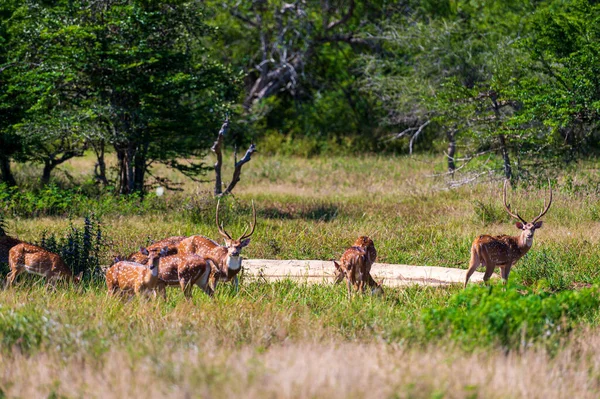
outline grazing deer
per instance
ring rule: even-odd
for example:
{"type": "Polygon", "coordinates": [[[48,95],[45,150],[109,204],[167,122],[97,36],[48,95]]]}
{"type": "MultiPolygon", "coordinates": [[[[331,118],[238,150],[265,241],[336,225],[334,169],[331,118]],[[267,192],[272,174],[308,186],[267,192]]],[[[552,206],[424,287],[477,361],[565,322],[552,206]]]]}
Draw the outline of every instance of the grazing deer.
{"type": "Polygon", "coordinates": [[[161,258],[159,266],[159,280],[158,289],[166,299],[166,286],[180,286],[183,291],[186,298],[191,297],[193,285],[198,285],[207,295],[212,296],[213,292],[209,285],[209,277],[211,273],[211,266],[209,262],[199,255],[191,254],[177,254],[161,258]]]}
{"type": "Polygon", "coordinates": [[[3,234],[5,235],[0,235],[0,263],[9,263],[9,253],[10,249],[17,245],[21,243],[21,241],[17,239],[10,236],[3,234]]]}
{"type": "Polygon", "coordinates": [[[335,278],[335,284],[339,283],[345,278],[347,279],[348,295],[351,296],[351,287],[354,286],[357,291],[365,292],[365,284],[371,287],[372,294],[383,294],[382,284],[375,281],[370,274],[371,266],[375,262],[377,254],[373,241],[368,236],[361,236],[355,242],[353,246],[345,251],[341,258],[339,263],[334,260],[334,264],[336,269],[335,278]]]}
{"type": "Polygon", "coordinates": [[[0,263],[8,263],[9,259],[9,253],[10,249],[20,243],[21,241],[6,234],[5,227],[5,223],[3,218],[0,214],[0,263]]]}
{"type": "Polygon", "coordinates": [[[154,292],[159,284],[159,262],[161,257],[165,256],[167,252],[167,248],[160,249],[156,248],[150,250],[141,247],[140,252],[149,257],[149,267],[138,263],[127,261],[120,261],[111,266],[107,271],[105,276],[109,294],[112,295],[118,290],[122,292],[132,292],[135,294],[154,292]]]}
{"type": "Polygon", "coordinates": [[[178,247],[178,254],[196,254],[208,260],[213,263],[210,279],[212,286],[212,290],[216,289],[218,281],[224,282],[233,281],[237,292],[239,287],[239,283],[237,275],[241,269],[242,261],[241,254],[242,248],[246,247],[250,242],[250,237],[254,232],[256,224],[256,210],[252,201],[253,219],[250,228],[250,233],[247,235],[248,225],[241,236],[237,239],[233,239],[230,234],[225,231],[222,224],[219,224],[219,201],[216,210],[216,222],[219,233],[225,240],[225,245],[221,246],[216,242],[204,236],[191,236],[181,242],[178,247]]]}
{"type": "Polygon", "coordinates": [[[522,231],[519,236],[498,235],[500,236],[481,235],[474,240],[471,249],[471,257],[468,270],[466,274],[465,289],[471,276],[481,264],[486,268],[483,280],[488,281],[496,267],[500,267],[503,283],[506,284],[512,266],[529,251],[533,243],[534,231],[542,227],[543,222],[538,220],[544,216],[550,208],[552,201],[552,189],[549,181],[550,200],[546,206],[546,200],[544,197],[544,207],[539,215],[533,219],[531,223],[526,222],[515,210],[514,214],[506,200],[506,192],[508,181],[506,179],[503,189],[503,200],[504,206],[509,215],[514,218],[520,221],[516,223],[516,227],[522,231]]]}
{"type": "Polygon", "coordinates": [[[6,287],[10,288],[19,274],[25,272],[46,277],[48,283],[54,285],[58,279],[72,280],[77,284],[81,279],[82,273],[74,277],[72,271],[64,262],[59,255],[48,251],[41,247],[25,243],[20,243],[10,249],[9,254],[9,261],[10,271],[7,277],[6,287]]]}
{"type": "MultiPolygon", "coordinates": [[[[165,256],[177,254],[177,247],[179,243],[183,240],[187,238],[186,236],[172,236],[155,242],[145,248],[149,251],[156,249],[161,249],[167,246],[167,253],[165,256]]],[[[118,260],[125,260],[141,264],[148,264],[148,256],[139,251],[131,254],[124,259],[120,258],[118,260]]]]}

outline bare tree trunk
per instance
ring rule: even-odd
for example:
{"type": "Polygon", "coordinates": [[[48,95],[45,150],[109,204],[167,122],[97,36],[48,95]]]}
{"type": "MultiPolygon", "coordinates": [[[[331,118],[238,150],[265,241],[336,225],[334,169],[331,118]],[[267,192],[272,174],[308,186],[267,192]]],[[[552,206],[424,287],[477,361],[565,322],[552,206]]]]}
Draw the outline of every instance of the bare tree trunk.
{"type": "Polygon", "coordinates": [[[216,154],[217,160],[214,166],[215,170],[215,187],[214,192],[215,196],[220,196],[222,193],[222,177],[221,173],[222,161],[222,148],[225,135],[229,128],[229,119],[227,118],[223,124],[218,134],[217,140],[216,140],[210,150],[216,154]]]}
{"type": "MultiPolygon", "coordinates": [[[[508,148],[506,144],[506,140],[505,135],[501,134],[498,136],[500,144],[500,148],[502,153],[504,168],[504,174],[507,179],[512,179],[512,170],[510,162],[509,153],[508,148]]],[[[492,91],[489,95],[490,99],[491,99],[497,125],[501,124],[500,123],[500,107],[497,101],[497,93],[492,91]]]]}
{"type": "Polygon", "coordinates": [[[49,160],[45,160],[44,162],[44,166],[42,175],[41,180],[42,185],[46,185],[49,183],[52,171],[56,165],[52,165],[54,164],[49,160]]]}
{"type": "Polygon", "coordinates": [[[446,133],[448,141],[448,155],[447,153],[448,161],[448,172],[453,175],[456,168],[455,162],[456,144],[456,136],[455,138],[456,130],[454,129],[447,129],[446,133]]]}
{"type": "Polygon", "coordinates": [[[94,171],[96,179],[102,183],[105,187],[109,184],[106,174],[106,165],[104,156],[105,154],[105,141],[101,140],[100,142],[93,146],[97,158],[97,162],[95,166],[94,171]]]}
{"type": "Polygon", "coordinates": [[[230,182],[225,191],[222,190],[222,177],[221,173],[222,161],[222,148],[224,144],[224,136],[229,127],[229,119],[226,119],[219,132],[218,136],[211,149],[216,154],[217,160],[214,166],[216,175],[214,192],[216,196],[221,196],[232,193],[231,192],[240,180],[242,166],[251,160],[251,156],[256,150],[256,145],[251,144],[244,156],[238,163],[237,158],[237,150],[234,156],[234,170],[231,182],[230,182]]]}
{"type": "Polygon", "coordinates": [[[239,162],[235,158],[235,167],[233,175],[232,180],[226,189],[223,194],[229,194],[240,180],[242,166],[251,160],[251,156],[256,150],[255,144],[251,144],[244,156],[239,162]]]}
{"type": "Polygon", "coordinates": [[[10,158],[0,154],[0,180],[5,183],[9,186],[15,186],[16,182],[12,173],[10,163],[10,158]]]}
{"type": "Polygon", "coordinates": [[[509,152],[506,144],[506,140],[505,137],[503,134],[499,135],[500,146],[502,154],[504,167],[504,173],[506,178],[508,179],[512,179],[512,170],[510,161],[509,156],[509,152]]]}

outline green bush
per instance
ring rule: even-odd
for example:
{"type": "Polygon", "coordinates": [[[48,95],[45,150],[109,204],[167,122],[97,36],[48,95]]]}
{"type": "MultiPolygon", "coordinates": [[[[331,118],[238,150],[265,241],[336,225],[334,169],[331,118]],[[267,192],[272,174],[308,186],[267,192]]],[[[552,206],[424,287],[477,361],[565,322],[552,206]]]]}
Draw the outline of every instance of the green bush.
{"type": "Polygon", "coordinates": [[[100,276],[102,273],[100,267],[100,257],[106,245],[99,220],[92,217],[85,217],[83,227],[79,228],[71,224],[69,231],[62,237],[57,238],[54,234],[47,236],[44,231],[39,245],[47,250],[55,253],[59,255],[71,269],[75,275],[83,272],[86,277],[100,276]]]}
{"type": "Polygon", "coordinates": [[[551,347],[557,345],[572,329],[580,319],[591,316],[598,308],[600,301],[597,287],[583,289],[578,291],[564,291],[554,294],[545,292],[535,293],[531,290],[517,290],[513,285],[504,290],[497,286],[481,287],[474,286],[452,296],[446,305],[424,310],[422,317],[424,331],[423,335],[429,340],[449,337],[467,349],[473,349],[478,346],[499,345],[507,349],[523,348],[540,341],[551,347]]]}

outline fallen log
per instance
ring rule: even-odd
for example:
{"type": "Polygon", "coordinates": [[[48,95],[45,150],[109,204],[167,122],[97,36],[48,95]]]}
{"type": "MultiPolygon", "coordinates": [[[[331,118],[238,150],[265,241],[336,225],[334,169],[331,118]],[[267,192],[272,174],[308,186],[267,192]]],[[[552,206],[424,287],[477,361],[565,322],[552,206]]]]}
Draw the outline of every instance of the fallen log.
{"type": "MultiPolygon", "coordinates": [[[[332,261],[310,260],[280,260],[258,259],[245,259],[243,263],[245,277],[249,276],[262,279],[269,282],[285,279],[291,279],[298,282],[315,283],[332,283],[334,278],[334,267],[332,261]]],[[[383,279],[384,286],[404,286],[413,284],[435,286],[446,286],[452,284],[464,284],[466,270],[462,269],[430,266],[415,266],[409,265],[374,263],[371,272],[376,281],[383,279]]],[[[474,282],[483,282],[483,272],[476,272],[470,279],[474,282]]],[[[498,278],[496,274],[491,278],[498,278]]]]}

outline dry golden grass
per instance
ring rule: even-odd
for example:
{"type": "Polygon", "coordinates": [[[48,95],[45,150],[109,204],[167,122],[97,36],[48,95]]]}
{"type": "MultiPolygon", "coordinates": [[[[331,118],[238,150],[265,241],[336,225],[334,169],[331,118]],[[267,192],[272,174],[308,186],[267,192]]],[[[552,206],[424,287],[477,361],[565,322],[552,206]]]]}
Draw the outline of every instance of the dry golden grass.
{"type": "Polygon", "coordinates": [[[447,348],[434,347],[423,350],[411,349],[377,343],[304,342],[280,345],[261,351],[251,347],[224,350],[212,344],[211,337],[185,350],[175,344],[155,348],[146,356],[135,358],[117,345],[103,356],[94,359],[85,354],[65,359],[56,350],[28,357],[16,353],[10,356],[0,356],[0,387],[7,397],[83,397],[106,398],[141,397],[150,398],[179,397],[312,398],[429,398],[433,397],[456,398],[474,397],[495,398],[597,398],[599,388],[600,362],[600,334],[593,332],[586,334],[552,358],[543,352],[531,350],[521,354],[513,353],[506,355],[496,351],[467,354],[447,348]]]}

